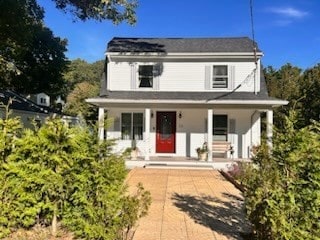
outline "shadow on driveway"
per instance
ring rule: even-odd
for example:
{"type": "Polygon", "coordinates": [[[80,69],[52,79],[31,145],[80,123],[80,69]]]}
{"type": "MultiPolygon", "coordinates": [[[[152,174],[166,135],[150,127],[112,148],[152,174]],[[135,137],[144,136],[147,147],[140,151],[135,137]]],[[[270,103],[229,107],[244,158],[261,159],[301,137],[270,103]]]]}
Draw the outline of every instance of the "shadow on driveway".
{"type": "Polygon", "coordinates": [[[182,211],[188,214],[195,222],[211,229],[211,230],[223,235],[229,239],[241,239],[243,235],[247,235],[250,231],[250,227],[245,219],[243,207],[243,200],[240,198],[234,195],[226,193],[222,193],[223,198],[218,198],[210,196],[196,196],[185,194],[173,193],[172,200],[174,205],[182,211]]]}

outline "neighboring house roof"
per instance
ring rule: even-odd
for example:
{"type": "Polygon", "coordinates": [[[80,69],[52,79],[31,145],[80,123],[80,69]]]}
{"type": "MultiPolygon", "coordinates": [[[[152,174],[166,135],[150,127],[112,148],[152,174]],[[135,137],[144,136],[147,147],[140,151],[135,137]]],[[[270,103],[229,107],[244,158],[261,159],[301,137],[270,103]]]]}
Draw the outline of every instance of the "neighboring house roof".
{"type": "Polygon", "coordinates": [[[0,90],[0,103],[7,105],[10,99],[12,100],[10,105],[9,108],[11,109],[27,111],[32,112],[43,113],[47,114],[51,112],[53,112],[53,110],[47,107],[37,105],[37,104],[30,100],[13,91],[9,90],[0,90]]]}
{"type": "MultiPolygon", "coordinates": [[[[132,52],[139,53],[148,52],[191,53],[253,53],[253,47],[258,45],[247,37],[223,38],[123,38],[115,37],[108,43],[107,52],[132,52]]],[[[261,50],[257,49],[257,52],[261,52],[261,50]]]]}

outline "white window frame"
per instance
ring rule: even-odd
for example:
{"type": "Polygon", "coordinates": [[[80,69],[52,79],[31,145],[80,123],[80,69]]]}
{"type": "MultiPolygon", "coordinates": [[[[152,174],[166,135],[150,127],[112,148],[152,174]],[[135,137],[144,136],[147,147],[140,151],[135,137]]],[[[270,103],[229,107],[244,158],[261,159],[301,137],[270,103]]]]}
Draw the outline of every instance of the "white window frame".
{"type": "Polygon", "coordinates": [[[222,89],[224,90],[229,88],[230,80],[229,71],[229,67],[231,67],[227,64],[214,64],[212,67],[212,73],[210,85],[212,90],[213,89],[217,90],[222,89]],[[219,87],[215,87],[214,84],[214,79],[219,77],[222,78],[227,78],[226,81],[226,86],[219,87]],[[214,73],[214,69],[215,67],[219,67],[220,66],[227,67],[227,74],[225,75],[215,75],[214,73]]]}
{"type": "Polygon", "coordinates": [[[143,112],[133,112],[127,111],[125,112],[121,112],[120,115],[120,130],[121,140],[134,140],[139,141],[144,139],[144,116],[143,112]],[[136,113],[142,114],[142,132],[141,139],[134,139],[133,132],[134,127],[133,124],[133,114],[138,114],[136,113]],[[124,139],[124,137],[122,131],[122,125],[123,121],[122,118],[122,114],[130,114],[131,118],[131,123],[130,135],[128,139],[124,139]]]}
{"type": "Polygon", "coordinates": [[[155,64],[147,63],[142,63],[144,64],[139,64],[137,67],[137,89],[141,90],[145,89],[149,90],[150,89],[154,89],[155,85],[155,78],[154,74],[155,68],[155,64]],[[139,68],[143,66],[152,66],[153,70],[152,68],[152,82],[151,87],[140,87],[140,75],[139,68]]]}

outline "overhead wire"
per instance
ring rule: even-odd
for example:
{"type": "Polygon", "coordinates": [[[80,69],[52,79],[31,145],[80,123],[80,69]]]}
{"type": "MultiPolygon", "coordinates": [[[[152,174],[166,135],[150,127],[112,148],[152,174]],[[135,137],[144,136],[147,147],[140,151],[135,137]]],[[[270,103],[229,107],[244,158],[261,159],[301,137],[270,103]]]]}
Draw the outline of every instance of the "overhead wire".
{"type": "Polygon", "coordinates": [[[229,95],[233,93],[238,89],[246,82],[248,82],[248,78],[249,80],[253,73],[254,85],[254,93],[257,94],[257,90],[256,85],[257,87],[256,78],[256,73],[258,65],[257,56],[257,48],[255,40],[254,24],[253,11],[253,0],[250,0],[250,4],[249,2],[250,7],[250,11],[251,27],[252,37],[253,49],[254,61],[255,65],[255,69],[236,87],[230,92],[224,93],[214,98],[208,99],[206,100],[209,101],[219,99],[229,95]]]}
{"type": "Polygon", "coordinates": [[[252,37],[253,49],[254,61],[255,65],[254,74],[254,93],[257,94],[257,83],[256,76],[257,76],[256,72],[258,68],[257,55],[257,48],[255,40],[254,22],[253,11],[253,0],[250,0],[249,4],[250,6],[250,10],[251,28],[252,37]]]}

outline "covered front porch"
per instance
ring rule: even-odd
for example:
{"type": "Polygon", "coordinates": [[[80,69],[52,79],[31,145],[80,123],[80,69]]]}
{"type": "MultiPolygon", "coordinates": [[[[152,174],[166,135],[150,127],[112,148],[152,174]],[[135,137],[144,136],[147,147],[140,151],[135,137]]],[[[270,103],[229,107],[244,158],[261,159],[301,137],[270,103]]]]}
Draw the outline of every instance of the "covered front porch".
{"type": "Polygon", "coordinates": [[[224,104],[198,104],[156,103],[158,104],[145,102],[143,105],[136,102],[127,102],[126,104],[112,103],[104,104],[100,104],[99,109],[99,139],[116,139],[116,145],[114,151],[119,153],[124,151],[128,148],[136,147],[138,151],[137,159],[128,159],[128,166],[148,167],[158,165],[168,166],[181,165],[206,166],[219,169],[238,161],[248,161],[251,157],[252,148],[260,144],[261,112],[266,112],[267,137],[270,145],[272,137],[273,112],[270,106],[260,105],[236,104],[232,103],[224,104]],[[203,147],[204,143],[206,146],[206,157],[205,161],[199,161],[198,156],[197,149],[203,147]],[[217,149],[217,141],[229,147],[224,150],[217,149]],[[106,128],[104,122],[106,118],[112,119],[112,124],[106,128]]]}

